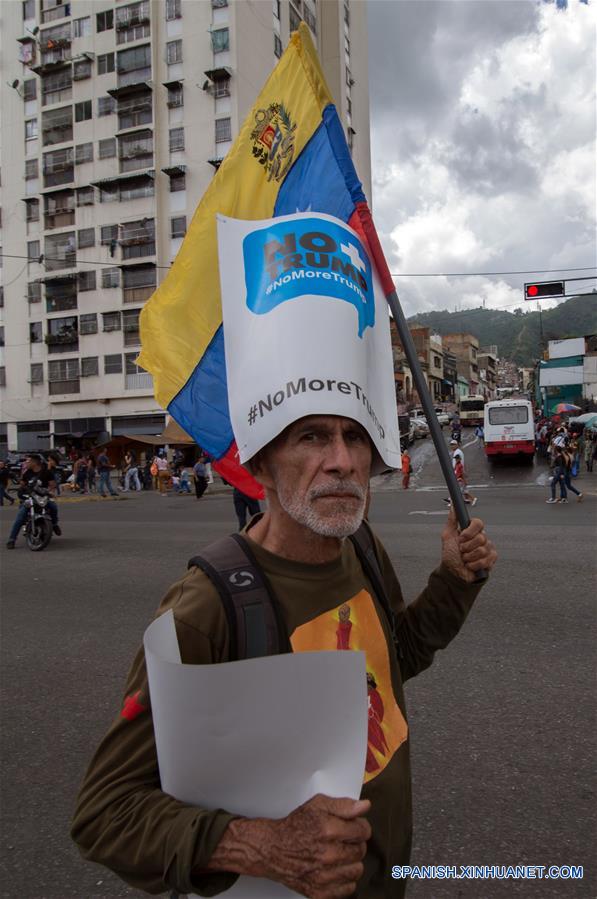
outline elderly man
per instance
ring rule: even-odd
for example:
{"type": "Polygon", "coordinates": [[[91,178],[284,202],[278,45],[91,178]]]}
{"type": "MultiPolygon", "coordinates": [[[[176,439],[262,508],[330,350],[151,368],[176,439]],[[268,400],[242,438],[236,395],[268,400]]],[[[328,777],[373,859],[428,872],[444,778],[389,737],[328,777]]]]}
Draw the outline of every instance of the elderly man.
{"type": "MultiPolygon", "coordinates": [[[[243,534],[277,598],[292,650],[365,649],[369,700],[368,748],[363,790],[360,800],[316,796],[281,820],[241,818],[226,810],[191,807],[161,792],[143,654],[138,655],[129,676],[123,709],[97,751],[81,790],[72,833],[85,857],[109,866],[132,885],[155,894],[168,889],[208,896],[228,889],[240,873],[273,880],[304,896],[326,899],[356,895],[362,899],[403,895],[405,884],[391,880],[391,866],[408,862],[411,839],[411,800],[408,737],[403,682],[431,665],[435,651],[446,646],[459,630],[480,588],[474,572],[493,567],[497,555],[478,518],[461,534],[451,513],[442,535],[441,561],[417,601],[406,607],[389,558],[376,537],[373,543],[386,592],[395,613],[395,644],[382,605],[348,537],[361,526],[366,507],[373,450],[367,431],[352,419],[329,415],[314,415],[297,420],[254,456],[248,466],[265,488],[269,508],[263,515],[253,518],[243,534]]],[[[183,663],[225,663],[230,657],[229,636],[221,600],[207,575],[195,566],[166,595],[160,610],[173,609],[183,663]]],[[[305,733],[305,742],[317,737],[305,733]]]]}

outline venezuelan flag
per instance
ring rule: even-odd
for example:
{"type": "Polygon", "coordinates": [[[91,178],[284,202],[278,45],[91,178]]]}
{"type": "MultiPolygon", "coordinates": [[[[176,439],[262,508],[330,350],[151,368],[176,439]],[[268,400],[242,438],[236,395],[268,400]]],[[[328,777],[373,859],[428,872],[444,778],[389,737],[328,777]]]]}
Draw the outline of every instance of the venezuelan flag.
{"type": "Polygon", "coordinates": [[[142,348],[138,363],[153,374],[156,399],[211,457],[217,472],[254,498],[263,494],[260,487],[239,464],[229,415],[218,266],[216,212],[251,221],[302,211],[326,212],[350,224],[370,245],[386,294],[394,288],[378,245],[367,204],[351,158],[342,127],[306,26],[302,22],[261,92],[230,151],[201,200],[171,270],[142,311],[140,321],[142,348]]]}

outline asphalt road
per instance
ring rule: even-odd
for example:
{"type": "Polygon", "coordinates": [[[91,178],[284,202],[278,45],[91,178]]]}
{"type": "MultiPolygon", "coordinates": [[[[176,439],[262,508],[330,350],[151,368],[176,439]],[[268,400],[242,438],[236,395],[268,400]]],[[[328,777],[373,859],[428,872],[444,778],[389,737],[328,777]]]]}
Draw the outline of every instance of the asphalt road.
{"type": "MultiPolygon", "coordinates": [[[[595,539],[597,516],[597,473],[578,479],[587,501],[547,507],[546,468],[512,464],[490,469],[467,431],[464,443],[469,479],[480,499],[474,512],[484,519],[501,555],[497,570],[483,591],[461,634],[425,673],[407,685],[413,766],[415,821],[414,864],[457,865],[486,864],[584,865],[583,881],[413,881],[408,893],[413,899],[595,897],[595,759],[595,539]]],[[[119,709],[126,670],[163,591],[185,570],[187,559],[209,541],[232,530],[235,520],[230,494],[210,494],[198,503],[194,498],[146,494],[119,501],[65,501],[60,505],[64,535],[41,554],[2,549],[2,844],[0,895],[9,899],[90,899],[141,895],[101,868],[82,862],[67,833],[76,789],[98,739],[119,709]]],[[[388,548],[408,599],[414,599],[438,557],[440,532],[447,513],[433,449],[428,440],[418,443],[413,452],[415,475],[409,492],[400,491],[397,476],[383,476],[374,482],[371,520],[388,548]]],[[[0,512],[4,538],[14,511],[5,507],[0,512]]]]}

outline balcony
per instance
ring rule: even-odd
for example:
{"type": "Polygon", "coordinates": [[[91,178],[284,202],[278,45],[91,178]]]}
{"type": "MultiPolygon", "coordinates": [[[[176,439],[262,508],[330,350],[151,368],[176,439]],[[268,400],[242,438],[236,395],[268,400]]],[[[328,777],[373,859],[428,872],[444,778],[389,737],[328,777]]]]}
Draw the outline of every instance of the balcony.
{"type": "Polygon", "coordinates": [[[49,395],[80,393],[80,382],[79,377],[75,379],[57,381],[49,381],[49,395]]]}
{"type": "Polygon", "coordinates": [[[48,293],[48,290],[46,286],[46,309],[47,313],[53,313],[77,309],[77,295],[76,290],[53,295],[52,293],[48,293]]]}
{"type": "Polygon", "coordinates": [[[146,372],[140,372],[138,373],[125,375],[125,390],[144,390],[153,391],[153,379],[151,374],[146,372]]]}
{"type": "Polygon", "coordinates": [[[75,352],[79,350],[78,332],[74,330],[60,333],[48,333],[45,338],[49,353],[66,353],[75,352]]]}
{"type": "Polygon", "coordinates": [[[62,18],[69,17],[71,13],[70,3],[66,3],[48,9],[42,10],[42,24],[46,24],[49,22],[62,18]]]}
{"type": "Polygon", "coordinates": [[[46,230],[55,229],[75,224],[75,210],[74,206],[72,207],[57,208],[54,212],[46,212],[44,216],[44,225],[46,230]]]}

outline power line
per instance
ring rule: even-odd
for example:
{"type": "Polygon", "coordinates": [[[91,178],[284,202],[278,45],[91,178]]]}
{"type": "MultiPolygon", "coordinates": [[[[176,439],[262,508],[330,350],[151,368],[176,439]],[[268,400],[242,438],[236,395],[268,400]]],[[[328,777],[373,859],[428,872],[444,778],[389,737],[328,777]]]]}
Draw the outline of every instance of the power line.
{"type": "MultiPolygon", "coordinates": [[[[595,267],[585,267],[562,269],[539,270],[489,272],[469,272],[437,273],[391,273],[391,277],[395,278],[406,277],[470,277],[493,276],[510,275],[533,274],[545,274],[559,272],[595,271],[595,267]]],[[[593,275],[586,278],[588,280],[597,275],[593,275]]],[[[584,278],[579,280],[585,280],[584,278]]]]}
{"type": "MultiPolygon", "coordinates": [[[[473,277],[530,274],[548,274],[556,272],[560,273],[586,271],[595,271],[595,266],[590,267],[583,267],[563,269],[486,272],[420,273],[391,273],[391,277],[395,278],[416,277],[473,277]]],[[[112,261],[84,260],[75,259],[74,265],[91,265],[113,267],[120,267],[127,264],[136,264],[131,260],[112,261]]],[[[6,258],[25,259],[29,262],[36,263],[39,257],[30,257],[23,255],[0,253],[0,256],[6,258]]],[[[62,258],[48,256],[42,253],[44,261],[55,262],[64,262],[62,258]]],[[[160,265],[153,263],[147,263],[158,269],[169,270],[172,265],[160,265]]],[[[589,280],[597,276],[597,274],[588,276],[579,280],[589,280]]],[[[135,260],[144,258],[142,257],[135,257],[135,260]]]]}

